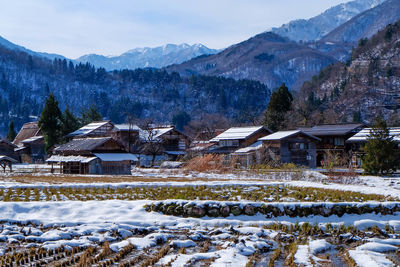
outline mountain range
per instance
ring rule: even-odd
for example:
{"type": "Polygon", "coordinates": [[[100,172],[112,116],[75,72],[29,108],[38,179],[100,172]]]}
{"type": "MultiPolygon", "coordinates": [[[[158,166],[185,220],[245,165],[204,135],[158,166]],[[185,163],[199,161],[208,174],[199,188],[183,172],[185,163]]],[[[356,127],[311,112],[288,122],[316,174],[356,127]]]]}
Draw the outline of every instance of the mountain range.
{"type": "MultiPolygon", "coordinates": [[[[165,69],[170,72],[177,72],[184,76],[193,75],[213,75],[227,77],[235,79],[248,79],[260,81],[270,88],[277,88],[283,81],[292,90],[297,91],[305,81],[310,79],[325,67],[338,61],[346,61],[360,38],[366,38],[376,33],[387,25],[400,19],[400,0],[357,0],[331,9],[321,15],[307,21],[309,25],[319,26],[321,20],[329,21],[327,18],[340,17],[340,10],[346,10],[344,17],[348,18],[349,14],[348,9],[355,6],[374,7],[355,16],[326,35],[320,40],[309,42],[297,42],[271,32],[265,32],[226,49],[217,54],[193,59],[183,63],[170,66],[165,69]]],[[[295,36],[308,36],[309,32],[307,30],[297,29],[295,36]]],[[[353,9],[353,14],[358,10],[364,10],[360,9],[353,9]]]]}
{"type": "Polygon", "coordinates": [[[83,63],[89,63],[97,67],[102,67],[108,70],[121,69],[152,68],[161,68],[173,64],[178,64],[199,56],[214,54],[218,52],[218,50],[209,48],[201,44],[189,45],[185,43],[178,45],[172,44],[151,48],[149,47],[132,49],[118,56],[109,56],[109,57],[93,54],[82,56],[75,60],[76,63],[82,62],[83,63]]]}

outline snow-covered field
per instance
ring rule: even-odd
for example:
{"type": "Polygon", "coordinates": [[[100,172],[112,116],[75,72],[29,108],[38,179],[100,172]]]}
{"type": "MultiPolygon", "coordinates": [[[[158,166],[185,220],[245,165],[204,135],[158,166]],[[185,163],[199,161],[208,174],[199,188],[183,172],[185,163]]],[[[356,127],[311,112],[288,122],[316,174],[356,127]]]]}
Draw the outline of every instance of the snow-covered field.
{"type": "MultiPolygon", "coordinates": [[[[400,266],[400,257],[397,251],[400,247],[400,212],[388,213],[377,210],[353,211],[350,206],[392,207],[398,203],[400,195],[400,182],[399,178],[361,177],[352,184],[338,184],[326,181],[320,173],[311,172],[307,181],[291,180],[285,173],[285,179],[262,179],[250,177],[221,174],[191,174],[204,177],[210,181],[185,181],[106,183],[65,183],[61,184],[39,183],[17,183],[9,174],[0,181],[0,266],[6,266],[13,262],[14,266],[29,266],[34,265],[69,266],[87,263],[94,266],[152,266],[329,266],[400,266]],[[294,207],[309,207],[321,205],[346,207],[347,212],[339,215],[267,216],[258,210],[253,214],[243,212],[247,206],[273,205],[283,210],[293,211],[294,207]],[[197,217],[169,210],[158,212],[145,208],[160,203],[179,203],[218,209],[221,213],[212,214],[209,210],[197,217]],[[233,206],[241,207],[243,213],[235,215],[231,213],[222,215],[221,208],[233,206]]],[[[147,170],[135,175],[164,176],[171,177],[172,173],[155,170],[147,170]]],[[[183,173],[174,173],[177,177],[183,173]]]]}

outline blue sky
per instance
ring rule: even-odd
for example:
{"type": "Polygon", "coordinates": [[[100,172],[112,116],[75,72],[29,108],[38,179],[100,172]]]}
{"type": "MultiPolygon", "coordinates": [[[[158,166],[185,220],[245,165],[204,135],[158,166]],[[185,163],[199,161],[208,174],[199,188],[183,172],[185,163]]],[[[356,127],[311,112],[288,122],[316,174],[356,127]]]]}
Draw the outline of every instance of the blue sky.
{"type": "Polygon", "coordinates": [[[317,15],[330,7],[350,0],[205,0],[199,1],[187,0],[58,0],[0,0],[0,36],[33,50],[61,54],[74,59],[84,54],[93,53],[108,55],[118,55],[132,48],[148,46],[152,47],[169,43],[201,43],[212,48],[223,48],[246,39],[269,28],[279,26],[294,19],[307,18],[317,15]]]}

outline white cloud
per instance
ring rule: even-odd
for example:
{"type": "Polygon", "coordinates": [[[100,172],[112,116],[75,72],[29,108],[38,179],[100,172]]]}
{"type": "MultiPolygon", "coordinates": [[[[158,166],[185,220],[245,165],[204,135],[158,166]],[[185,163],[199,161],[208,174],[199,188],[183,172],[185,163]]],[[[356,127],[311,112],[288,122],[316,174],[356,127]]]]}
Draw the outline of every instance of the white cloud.
{"type": "Polygon", "coordinates": [[[167,43],[202,43],[214,48],[222,48],[244,40],[271,27],[280,25],[294,19],[312,17],[332,6],[349,0],[246,0],[205,0],[201,1],[187,0],[113,0],[71,0],[67,1],[55,0],[18,0],[14,1],[0,0],[0,35],[9,40],[33,50],[63,54],[69,57],[74,58],[86,53],[111,54],[119,54],[134,47],[161,45],[167,43]]]}

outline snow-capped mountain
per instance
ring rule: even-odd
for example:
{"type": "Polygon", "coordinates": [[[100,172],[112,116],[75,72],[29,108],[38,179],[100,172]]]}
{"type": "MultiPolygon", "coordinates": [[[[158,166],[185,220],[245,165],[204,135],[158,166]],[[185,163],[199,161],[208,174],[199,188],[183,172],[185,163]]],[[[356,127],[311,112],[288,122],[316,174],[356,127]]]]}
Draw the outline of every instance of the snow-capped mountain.
{"type": "Polygon", "coordinates": [[[341,4],[333,7],[327,10],[321,14],[308,20],[304,19],[296,20],[283,25],[278,28],[273,28],[271,31],[277,34],[288,38],[295,41],[315,41],[320,39],[333,30],[357,15],[369,9],[376,7],[387,0],[356,0],[350,2],[341,4]]]}
{"type": "Polygon", "coordinates": [[[188,45],[188,44],[168,44],[166,45],[152,48],[148,47],[132,49],[118,56],[105,56],[93,54],[85,55],[75,60],[75,62],[90,63],[97,67],[102,67],[108,70],[121,69],[131,69],[151,67],[154,68],[159,68],[174,64],[178,64],[196,57],[203,55],[208,55],[217,53],[219,50],[211,49],[201,44],[188,45]]]}
{"type": "Polygon", "coordinates": [[[336,29],[321,39],[322,42],[329,43],[357,43],[360,39],[365,38],[369,38],[388,25],[394,23],[400,19],[400,0],[387,0],[382,4],[372,9],[366,11],[353,18],[336,29]]]}

